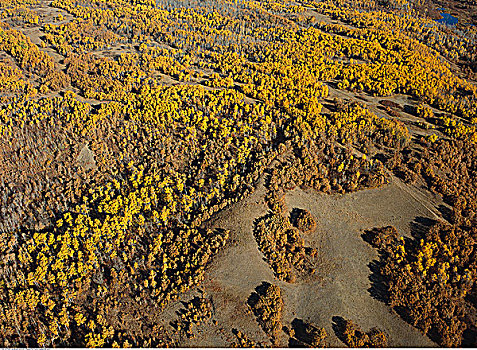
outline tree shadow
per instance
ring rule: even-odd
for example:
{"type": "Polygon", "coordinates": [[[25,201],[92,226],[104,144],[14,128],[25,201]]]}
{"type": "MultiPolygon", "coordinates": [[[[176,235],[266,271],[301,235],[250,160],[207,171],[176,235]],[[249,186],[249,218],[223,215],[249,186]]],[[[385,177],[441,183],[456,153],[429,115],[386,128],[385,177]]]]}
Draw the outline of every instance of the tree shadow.
{"type": "Polygon", "coordinates": [[[367,102],[369,102],[369,99],[366,99],[366,98],[362,96],[356,95],[355,97],[360,100],[367,102]]]}
{"type": "Polygon", "coordinates": [[[370,269],[371,273],[369,276],[369,278],[371,285],[368,291],[373,298],[386,304],[387,306],[389,303],[389,294],[388,290],[389,286],[382,275],[381,271],[384,266],[379,260],[374,260],[368,264],[368,268],[370,269]]]}
{"type": "MultiPolygon", "coordinates": [[[[293,330],[294,330],[295,336],[295,343],[300,344],[302,345],[298,347],[305,347],[305,343],[310,344],[311,340],[307,332],[307,325],[303,320],[296,318],[292,321],[291,325],[293,330]]],[[[292,339],[291,337],[290,340],[292,339]]]]}
{"type": "Polygon", "coordinates": [[[295,318],[291,324],[292,330],[292,334],[288,333],[290,335],[289,342],[290,347],[306,348],[315,347],[328,347],[328,342],[324,339],[326,339],[326,332],[322,329],[318,328],[314,325],[310,323],[305,322],[301,319],[295,318]]]}
{"type": "Polygon", "coordinates": [[[297,227],[297,220],[300,215],[302,215],[302,214],[304,210],[299,208],[293,208],[290,213],[290,219],[289,219],[291,224],[295,227],[297,227]]]}
{"type": "Polygon", "coordinates": [[[260,296],[264,296],[267,290],[271,285],[269,282],[263,281],[262,284],[256,287],[254,292],[252,292],[247,301],[247,303],[253,310],[257,303],[260,298],[260,296]]]}
{"type": "Polygon", "coordinates": [[[454,215],[452,207],[450,207],[440,204],[437,209],[444,219],[448,221],[449,222],[453,222],[454,215]]]}
{"type": "Polygon", "coordinates": [[[405,113],[415,116],[417,115],[417,108],[414,106],[408,105],[404,105],[403,108],[402,108],[405,113]]]}
{"type": "Polygon", "coordinates": [[[389,157],[388,158],[385,154],[381,153],[376,153],[373,157],[373,159],[379,160],[381,163],[386,164],[386,160],[387,161],[389,157]]]}
{"type": "Polygon", "coordinates": [[[477,327],[473,326],[468,328],[464,331],[462,338],[462,347],[476,347],[477,345],[477,327]]]}
{"type": "Polygon", "coordinates": [[[387,111],[386,107],[378,105],[376,108],[381,111],[386,112],[387,112],[387,111]]]}
{"type": "Polygon", "coordinates": [[[418,216],[410,223],[411,229],[411,236],[416,240],[420,240],[422,237],[423,239],[431,227],[437,223],[437,221],[433,219],[426,217],[418,216]]]}
{"type": "Polygon", "coordinates": [[[289,342],[288,344],[290,348],[307,348],[310,347],[299,340],[295,338],[291,337],[289,338],[289,342]]]}
{"type": "Polygon", "coordinates": [[[346,321],[343,317],[339,316],[333,316],[332,319],[332,328],[337,338],[345,344],[346,344],[346,340],[344,335],[344,331],[346,326],[346,321]]]}

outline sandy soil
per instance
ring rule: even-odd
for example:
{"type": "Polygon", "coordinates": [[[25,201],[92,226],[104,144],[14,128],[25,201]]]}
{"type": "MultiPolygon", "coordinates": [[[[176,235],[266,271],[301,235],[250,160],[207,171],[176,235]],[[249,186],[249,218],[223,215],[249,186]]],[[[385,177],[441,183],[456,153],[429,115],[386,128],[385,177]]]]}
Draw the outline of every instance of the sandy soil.
{"type": "Polygon", "coordinates": [[[332,318],[336,316],[354,320],[365,329],[377,326],[387,331],[390,337],[390,346],[432,346],[432,342],[393,313],[386,305],[372,297],[369,291],[371,284],[369,278],[371,272],[368,266],[371,261],[377,258],[376,251],[360,238],[363,231],[374,227],[393,225],[402,233],[408,236],[411,232],[412,223],[416,218],[429,216],[430,212],[395,182],[381,189],[369,190],[342,196],[330,196],[317,194],[310,191],[294,190],[286,196],[288,206],[307,209],[317,218],[318,228],[314,235],[314,239],[323,241],[321,253],[336,266],[325,277],[324,283],[299,286],[290,285],[286,290],[295,300],[295,309],[294,316],[324,327],[331,336],[332,345],[339,346],[343,344],[333,335],[332,318]]]}
{"type": "MultiPolygon", "coordinates": [[[[255,219],[265,214],[267,210],[264,200],[265,189],[261,183],[252,195],[217,215],[210,225],[231,230],[231,244],[218,255],[208,270],[205,280],[200,287],[212,300],[214,307],[213,319],[219,323],[216,327],[213,323],[199,327],[200,335],[179,345],[184,346],[227,346],[234,338],[230,330],[235,328],[245,333],[253,340],[268,344],[267,338],[248,309],[247,300],[256,287],[264,281],[278,284],[282,289],[285,305],[283,325],[288,326],[296,318],[324,327],[329,335],[330,346],[341,347],[345,345],[335,336],[332,319],[336,316],[354,320],[365,330],[377,326],[385,330],[390,336],[390,346],[436,346],[430,340],[404,321],[385,304],[371,296],[370,263],[378,257],[376,251],[361,238],[364,230],[393,224],[403,235],[410,236],[421,218],[434,218],[438,212],[439,198],[403,183],[398,178],[392,178],[391,184],[379,189],[367,190],[345,195],[326,195],[307,190],[296,189],[286,194],[287,209],[300,208],[309,210],[317,220],[318,226],[316,231],[305,238],[308,244],[319,249],[321,262],[318,272],[322,280],[313,282],[292,284],[277,281],[258,248],[252,233],[253,223],[255,219]]],[[[288,337],[282,333],[282,346],[288,346],[288,337]]]]}
{"type": "MultiPolygon", "coordinates": [[[[215,317],[221,326],[229,332],[234,328],[246,333],[252,339],[269,344],[266,335],[257,324],[246,303],[248,298],[257,286],[264,281],[274,281],[273,273],[263,259],[263,255],[259,250],[252,232],[254,220],[268,212],[264,201],[265,189],[261,182],[257,189],[252,195],[219,214],[211,226],[222,227],[231,231],[230,239],[233,243],[219,254],[210,267],[202,286],[212,297],[215,309],[215,317]]],[[[203,339],[198,339],[197,345],[206,346],[207,342],[202,344],[203,339]]]]}

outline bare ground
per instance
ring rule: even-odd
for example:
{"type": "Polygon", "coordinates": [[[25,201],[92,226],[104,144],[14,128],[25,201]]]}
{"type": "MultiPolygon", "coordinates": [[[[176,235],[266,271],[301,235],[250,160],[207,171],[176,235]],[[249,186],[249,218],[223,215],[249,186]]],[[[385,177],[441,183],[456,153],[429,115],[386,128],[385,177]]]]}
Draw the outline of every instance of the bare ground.
{"type": "MultiPolygon", "coordinates": [[[[309,210],[317,219],[318,229],[306,238],[306,243],[319,249],[321,261],[318,273],[323,280],[313,282],[289,284],[276,279],[259,251],[252,232],[254,220],[268,212],[264,200],[265,189],[261,183],[252,195],[217,215],[210,225],[231,230],[231,243],[214,259],[200,288],[212,299],[214,310],[212,320],[217,320],[217,326],[211,322],[200,327],[196,338],[184,341],[180,346],[229,346],[234,337],[231,332],[234,327],[252,339],[270,345],[247,305],[247,299],[257,286],[266,281],[280,285],[283,293],[285,306],[283,324],[288,327],[295,318],[326,328],[331,346],[340,347],[344,345],[336,336],[333,330],[333,318],[337,316],[356,321],[365,330],[377,326],[388,332],[390,347],[417,347],[436,346],[430,340],[404,321],[386,305],[372,296],[370,289],[372,285],[370,263],[378,257],[376,251],[361,238],[363,231],[375,227],[394,225],[403,235],[410,236],[418,222],[424,218],[435,218],[440,199],[422,190],[404,184],[398,178],[393,178],[391,184],[379,189],[372,189],[344,195],[324,195],[311,190],[305,191],[297,188],[286,195],[288,209],[301,208],[309,210]]],[[[283,332],[281,346],[288,346],[288,338],[283,332]]]]}

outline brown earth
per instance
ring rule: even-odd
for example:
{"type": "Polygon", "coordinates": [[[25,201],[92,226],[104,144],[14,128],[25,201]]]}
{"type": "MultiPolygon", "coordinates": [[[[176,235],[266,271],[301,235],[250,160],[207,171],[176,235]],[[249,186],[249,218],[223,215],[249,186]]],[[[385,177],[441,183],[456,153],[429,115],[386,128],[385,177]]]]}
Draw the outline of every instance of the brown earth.
{"type": "MultiPolygon", "coordinates": [[[[204,282],[199,286],[211,299],[214,307],[212,319],[218,322],[216,326],[212,321],[199,327],[197,338],[185,340],[180,346],[229,346],[234,337],[231,331],[235,328],[243,332],[251,339],[266,345],[271,345],[247,306],[247,299],[258,285],[265,281],[279,285],[284,297],[284,310],[283,325],[290,327],[290,323],[297,318],[326,329],[330,346],[339,347],[344,345],[336,336],[333,329],[333,320],[335,316],[354,320],[365,329],[378,326],[389,334],[389,347],[419,347],[436,346],[433,342],[403,320],[387,306],[373,297],[370,291],[372,285],[370,265],[377,257],[377,252],[360,237],[363,231],[375,227],[394,225],[403,235],[410,236],[423,218],[434,218],[438,212],[436,208],[442,203],[439,197],[402,183],[398,178],[392,178],[391,183],[383,188],[367,190],[345,195],[326,195],[307,190],[296,189],[286,194],[287,209],[300,208],[310,211],[317,220],[317,230],[305,238],[307,244],[319,249],[320,261],[318,272],[320,279],[306,283],[291,284],[277,280],[258,249],[252,232],[254,220],[266,213],[267,208],[264,201],[265,189],[262,182],[252,195],[217,215],[209,225],[231,230],[231,244],[220,253],[209,268],[204,282]]],[[[282,332],[281,346],[288,346],[288,337],[282,332]]]]}

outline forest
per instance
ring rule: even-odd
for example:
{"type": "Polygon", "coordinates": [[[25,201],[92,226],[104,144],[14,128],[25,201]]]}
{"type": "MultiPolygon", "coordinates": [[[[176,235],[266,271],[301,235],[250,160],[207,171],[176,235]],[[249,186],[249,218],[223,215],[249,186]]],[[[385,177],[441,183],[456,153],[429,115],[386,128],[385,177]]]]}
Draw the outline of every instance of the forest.
{"type": "MultiPolygon", "coordinates": [[[[415,0],[262,0],[0,0],[0,346],[5,347],[173,347],[182,346],[255,347],[369,347],[420,346],[416,339],[432,346],[477,346],[477,27],[458,10],[459,24],[451,26],[435,21],[438,2],[415,0]],[[305,192],[326,200],[354,198],[392,188],[397,183],[431,213],[420,227],[366,218],[356,244],[368,255],[361,269],[368,287],[357,291],[377,309],[392,312],[398,321],[390,325],[336,309],[328,311],[332,317],[300,315],[300,309],[319,310],[313,299],[299,308],[291,290],[324,290],[327,278],[340,269],[329,266],[320,202],[293,205],[289,196],[305,192]],[[252,287],[237,283],[244,271],[236,269],[232,277],[219,274],[228,257],[243,248],[260,257],[252,287]],[[261,208],[244,223],[237,212],[253,197],[261,208]],[[408,344],[398,339],[396,329],[417,331],[408,344]],[[238,316],[221,311],[218,303],[235,305],[238,316]],[[242,299],[227,297],[228,288],[244,294],[242,299]]],[[[338,234],[327,240],[344,241],[338,234]]]]}

